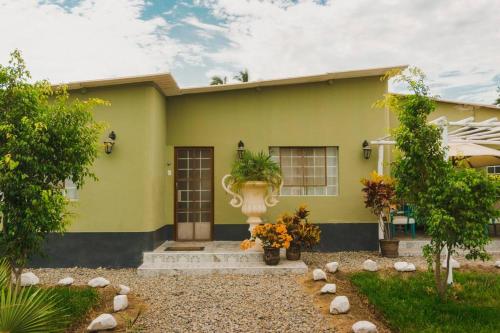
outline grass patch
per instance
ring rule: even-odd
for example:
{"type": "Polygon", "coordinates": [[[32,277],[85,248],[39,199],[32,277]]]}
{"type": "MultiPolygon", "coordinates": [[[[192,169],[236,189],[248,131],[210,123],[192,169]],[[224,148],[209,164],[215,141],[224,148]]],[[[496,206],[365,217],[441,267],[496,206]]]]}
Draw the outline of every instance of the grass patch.
{"type": "Polygon", "coordinates": [[[96,289],[88,287],[54,287],[53,289],[56,294],[61,298],[63,304],[66,309],[67,313],[70,317],[72,322],[78,321],[84,318],[88,312],[92,308],[99,303],[99,295],[96,289]]]}
{"type": "Polygon", "coordinates": [[[361,272],[350,275],[352,282],[362,294],[366,295],[369,300],[384,317],[391,328],[403,332],[473,332],[477,333],[500,332],[500,275],[492,273],[469,272],[465,273],[454,272],[455,285],[449,290],[449,296],[446,301],[441,301],[435,293],[433,275],[426,272],[419,272],[407,275],[395,274],[384,276],[375,273],[361,272]]]}
{"type": "Polygon", "coordinates": [[[61,301],[61,305],[65,308],[65,312],[71,320],[66,326],[62,326],[61,328],[71,331],[69,329],[79,325],[84,320],[91,309],[100,304],[100,295],[96,289],[89,287],[84,287],[74,286],[68,287],[59,286],[47,288],[54,292],[61,301]]]}

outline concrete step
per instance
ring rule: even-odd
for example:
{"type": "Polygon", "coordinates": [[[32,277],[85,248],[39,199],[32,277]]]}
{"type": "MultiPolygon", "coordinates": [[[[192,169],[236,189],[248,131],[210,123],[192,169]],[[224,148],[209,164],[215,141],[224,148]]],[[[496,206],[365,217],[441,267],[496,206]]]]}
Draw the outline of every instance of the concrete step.
{"type": "Polygon", "coordinates": [[[143,276],[176,275],[197,275],[220,274],[253,275],[273,274],[274,275],[305,274],[308,270],[307,266],[301,261],[290,261],[286,260],[285,250],[281,249],[281,254],[280,263],[276,266],[269,266],[264,263],[262,252],[244,251],[239,248],[240,242],[229,241],[199,242],[180,243],[180,242],[167,241],[152,252],[145,252],[143,255],[143,263],[138,269],[138,275],[143,276]],[[192,246],[202,246],[204,250],[196,251],[164,251],[169,246],[191,247],[192,246]]]}
{"type": "Polygon", "coordinates": [[[279,275],[304,274],[308,272],[308,268],[303,261],[291,261],[281,258],[280,263],[275,266],[270,266],[265,264],[261,258],[261,263],[255,262],[251,262],[243,264],[206,263],[204,264],[190,265],[168,266],[162,267],[157,265],[143,264],[138,269],[138,276],[151,277],[166,275],[208,275],[212,274],[227,275],[263,275],[267,274],[272,275],[279,275]]]}
{"type": "Polygon", "coordinates": [[[262,263],[262,253],[256,252],[230,252],[220,253],[197,251],[188,252],[182,251],[173,251],[171,252],[145,252],[143,255],[143,263],[149,266],[165,267],[169,266],[174,267],[178,266],[211,264],[228,265],[255,263],[262,263]]]}

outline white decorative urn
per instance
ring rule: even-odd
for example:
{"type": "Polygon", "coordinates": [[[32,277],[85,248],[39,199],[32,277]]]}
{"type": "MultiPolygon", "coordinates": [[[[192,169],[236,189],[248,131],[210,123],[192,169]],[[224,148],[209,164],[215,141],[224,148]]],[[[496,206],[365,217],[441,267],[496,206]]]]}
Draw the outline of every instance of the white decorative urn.
{"type": "MultiPolygon", "coordinates": [[[[243,184],[237,194],[232,188],[231,175],[228,174],[223,177],[222,184],[224,190],[232,196],[230,203],[233,207],[237,208],[241,207],[242,213],[248,217],[247,222],[249,226],[250,235],[255,226],[263,222],[261,216],[266,213],[268,207],[273,207],[278,203],[277,196],[280,190],[275,188],[269,189],[269,184],[264,181],[248,181],[243,184]]],[[[262,251],[262,247],[258,239],[252,250],[257,251],[262,251]]]]}

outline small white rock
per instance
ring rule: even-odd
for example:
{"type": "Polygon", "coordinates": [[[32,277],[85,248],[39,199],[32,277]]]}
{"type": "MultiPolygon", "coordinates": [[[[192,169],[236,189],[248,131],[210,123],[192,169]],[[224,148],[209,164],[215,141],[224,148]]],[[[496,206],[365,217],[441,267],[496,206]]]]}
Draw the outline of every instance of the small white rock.
{"type": "Polygon", "coordinates": [[[321,291],[320,291],[322,294],[329,293],[333,294],[336,293],[336,284],[325,284],[321,289],[321,291]]]}
{"type": "Polygon", "coordinates": [[[96,288],[97,287],[104,287],[110,284],[110,282],[106,279],[102,277],[96,277],[98,278],[91,279],[88,283],[89,286],[92,287],[96,288]]]}
{"type": "Polygon", "coordinates": [[[20,284],[22,287],[38,285],[40,281],[39,279],[34,273],[30,272],[25,272],[27,273],[22,273],[20,279],[20,284]]]}
{"type": "Polygon", "coordinates": [[[128,295],[130,291],[130,288],[127,286],[120,284],[118,285],[119,289],[118,294],[123,295],[128,295]]]}
{"type": "Polygon", "coordinates": [[[371,322],[367,321],[357,321],[352,327],[352,329],[353,333],[377,333],[378,331],[376,327],[376,325],[371,322]]]}
{"type": "MultiPolygon", "coordinates": [[[[460,268],[460,263],[456,260],[452,258],[450,258],[450,264],[453,269],[457,269],[460,268]]],[[[443,260],[442,263],[442,268],[447,268],[446,264],[446,260],[443,260]]]]}
{"type": "Polygon", "coordinates": [[[412,263],[408,263],[407,268],[406,266],[405,272],[411,272],[416,271],[416,268],[414,264],[412,263]]]}
{"type": "Polygon", "coordinates": [[[330,273],[335,273],[338,269],[339,265],[338,262],[330,262],[325,265],[326,272],[327,271],[330,273]]]}
{"type": "Polygon", "coordinates": [[[398,262],[394,263],[394,268],[398,271],[404,271],[408,265],[408,263],[406,262],[398,262]]]}
{"type": "Polygon", "coordinates": [[[64,278],[58,281],[57,285],[62,286],[69,286],[73,284],[74,283],[74,279],[70,277],[65,277],[67,278],[64,278]]]}
{"type": "Polygon", "coordinates": [[[338,296],[333,299],[333,300],[330,305],[330,313],[333,314],[341,314],[346,313],[349,311],[350,307],[349,301],[347,297],[345,296],[338,296]]]}
{"type": "Polygon", "coordinates": [[[394,268],[398,271],[403,272],[408,272],[415,271],[416,269],[415,265],[411,263],[405,262],[397,262],[394,264],[394,268]]]}
{"type": "Polygon", "coordinates": [[[125,310],[128,306],[128,299],[127,295],[118,295],[114,297],[114,298],[113,304],[114,312],[119,312],[117,311],[125,310]]]}
{"type": "Polygon", "coordinates": [[[500,260],[498,260],[497,262],[496,260],[495,267],[500,268],[500,260]]]}
{"type": "Polygon", "coordinates": [[[102,314],[95,319],[94,319],[88,327],[87,330],[90,331],[97,331],[111,329],[115,328],[117,325],[117,323],[114,317],[110,314],[102,314]]]}
{"type": "Polygon", "coordinates": [[[314,269],[313,272],[313,280],[317,281],[320,280],[326,280],[327,278],[326,274],[323,270],[319,269],[314,269]]]}
{"type": "Polygon", "coordinates": [[[373,272],[378,271],[378,266],[376,262],[370,259],[368,259],[364,261],[362,266],[364,270],[373,272]]]}

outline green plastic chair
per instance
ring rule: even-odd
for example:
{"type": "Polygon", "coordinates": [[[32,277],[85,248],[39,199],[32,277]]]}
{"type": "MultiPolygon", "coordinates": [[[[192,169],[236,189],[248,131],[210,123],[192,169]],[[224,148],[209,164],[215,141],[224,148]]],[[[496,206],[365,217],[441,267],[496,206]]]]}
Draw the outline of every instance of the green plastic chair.
{"type": "Polygon", "coordinates": [[[412,240],[416,238],[416,219],[412,210],[409,205],[403,205],[403,211],[391,211],[390,215],[391,231],[394,236],[396,232],[396,225],[404,225],[405,234],[411,233],[412,240]]]}

